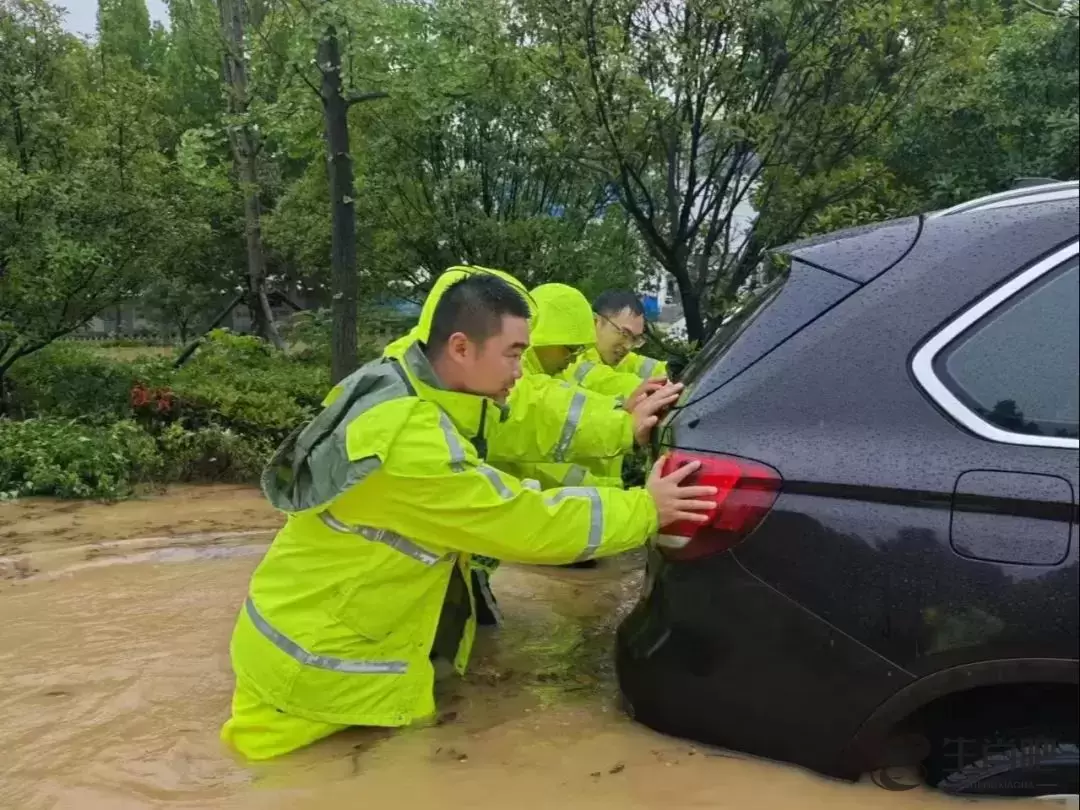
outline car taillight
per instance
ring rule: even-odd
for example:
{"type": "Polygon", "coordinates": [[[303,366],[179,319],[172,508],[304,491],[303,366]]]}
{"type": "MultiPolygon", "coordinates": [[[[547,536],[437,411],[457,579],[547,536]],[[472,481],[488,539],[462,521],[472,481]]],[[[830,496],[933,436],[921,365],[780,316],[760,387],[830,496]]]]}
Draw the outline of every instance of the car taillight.
{"type": "Polygon", "coordinates": [[[685,483],[716,487],[716,507],[708,513],[710,519],[705,524],[682,521],[660,528],[656,541],[657,546],[670,558],[684,560],[725,552],[749,535],[760,523],[774,505],[783,480],[778,471],[766,465],[737,457],[676,450],[669,453],[663,466],[663,474],[667,475],[687,463],[697,461],[702,465],[685,483]]]}

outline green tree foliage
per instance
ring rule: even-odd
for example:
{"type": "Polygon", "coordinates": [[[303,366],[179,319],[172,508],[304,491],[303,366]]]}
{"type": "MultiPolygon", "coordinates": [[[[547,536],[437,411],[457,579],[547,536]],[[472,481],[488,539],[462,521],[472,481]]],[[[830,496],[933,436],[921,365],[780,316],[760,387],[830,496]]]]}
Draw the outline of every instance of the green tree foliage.
{"type": "MultiPolygon", "coordinates": [[[[859,182],[859,191],[845,200],[817,208],[799,232],[801,236],[938,208],[1009,188],[1018,178],[1076,179],[1080,170],[1080,37],[1073,2],[1050,14],[1026,2],[982,5],[963,37],[957,37],[927,76],[919,93],[846,168],[859,182]]],[[[803,185],[828,187],[829,176],[810,176],[803,185]]],[[[776,209],[764,213],[765,220],[776,215],[776,209]]]]}
{"type": "MultiPolygon", "coordinates": [[[[583,173],[562,149],[567,139],[550,85],[536,66],[527,30],[504,22],[514,9],[504,0],[457,0],[437,3],[336,2],[346,97],[357,97],[375,91],[387,93],[386,99],[350,108],[350,131],[356,183],[361,299],[392,294],[418,300],[432,277],[449,265],[465,262],[508,268],[532,284],[561,279],[591,287],[634,284],[644,265],[638,239],[602,179],[583,173]]],[[[319,30],[294,28],[290,42],[273,47],[294,66],[294,79],[268,111],[274,119],[274,134],[300,171],[287,185],[267,225],[268,241],[293,265],[303,266],[312,286],[327,286],[330,254],[330,216],[316,209],[326,198],[326,166],[319,118],[318,73],[310,64],[310,48],[315,47],[319,30]]],[[[278,19],[304,20],[303,12],[278,6],[278,19]]]]}
{"type": "Polygon", "coordinates": [[[105,71],[82,44],[61,30],[58,10],[40,0],[4,0],[0,5],[0,378],[14,362],[79,327],[102,310],[136,294],[152,274],[151,235],[168,229],[160,194],[160,181],[165,164],[155,145],[154,81],[132,70],[105,71]]]}
{"type": "Polygon", "coordinates": [[[681,293],[692,337],[701,339],[753,280],[763,252],[797,236],[932,208],[1006,187],[1018,176],[1075,177],[1078,171],[1078,39],[1075,0],[967,0],[945,4],[923,0],[685,0],[228,0],[226,8],[243,8],[246,23],[228,47],[246,82],[243,104],[223,84],[224,35],[218,0],[169,0],[169,26],[150,24],[144,0],[101,0],[98,39],[86,43],[63,32],[60,9],[46,0],[0,0],[0,375],[21,358],[129,299],[184,340],[196,336],[236,294],[251,289],[244,205],[262,209],[266,287],[331,310],[332,217],[320,47],[331,27],[336,34],[354,188],[350,196],[355,234],[357,298],[368,310],[394,297],[419,301],[433,276],[462,261],[506,268],[532,284],[558,280],[578,284],[589,294],[668,271],[681,293]],[[254,156],[243,173],[234,162],[237,133],[245,133],[254,156]],[[743,231],[739,219],[752,205],[759,213],[752,229],[743,231]]]}
{"type": "Polygon", "coordinates": [[[149,14],[145,0],[98,0],[98,54],[101,61],[121,64],[141,73],[151,70],[152,40],[149,14]]]}
{"type": "Polygon", "coordinates": [[[452,0],[414,11],[421,18],[392,44],[388,103],[362,111],[374,154],[391,156],[390,162],[374,161],[367,174],[374,209],[383,212],[379,237],[397,243],[401,264],[431,271],[462,261],[512,269],[531,283],[559,280],[578,282],[598,274],[610,283],[633,284],[641,263],[637,240],[631,237],[605,178],[582,172],[568,147],[573,141],[568,120],[547,76],[538,68],[536,48],[529,31],[513,21],[513,5],[499,0],[452,0]]]}
{"type": "Polygon", "coordinates": [[[534,23],[550,46],[549,70],[572,105],[579,160],[618,187],[619,199],[631,216],[652,258],[670,273],[679,288],[691,340],[704,338],[756,268],[765,250],[798,234],[809,217],[827,205],[859,194],[861,174],[850,167],[913,97],[926,73],[958,29],[962,14],[940,15],[935,4],[906,0],[787,0],[771,3],[729,0],[523,0],[534,23]],[[770,213],[745,230],[736,213],[749,201],[770,213]]]}
{"type": "Polygon", "coordinates": [[[1075,21],[1028,10],[1006,24],[989,28],[968,57],[948,64],[934,75],[917,101],[898,121],[886,158],[899,184],[916,191],[921,201],[936,207],[1005,188],[1019,177],[1076,178],[1080,169],[1080,31],[1075,21]]]}

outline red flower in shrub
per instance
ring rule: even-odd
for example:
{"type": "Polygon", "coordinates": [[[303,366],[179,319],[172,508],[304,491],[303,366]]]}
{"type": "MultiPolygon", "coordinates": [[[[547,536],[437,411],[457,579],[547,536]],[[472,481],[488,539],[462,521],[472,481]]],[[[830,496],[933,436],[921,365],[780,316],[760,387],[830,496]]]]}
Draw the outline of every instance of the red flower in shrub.
{"type": "Polygon", "coordinates": [[[156,408],[159,413],[167,413],[172,409],[173,403],[173,394],[169,388],[162,388],[155,392],[156,404],[156,408]]]}
{"type": "Polygon", "coordinates": [[[132,389],[130,395],[131,406],[136,409],[143,407],[150,401],[150,392],[141,383],[135,385],[132,389]]]}

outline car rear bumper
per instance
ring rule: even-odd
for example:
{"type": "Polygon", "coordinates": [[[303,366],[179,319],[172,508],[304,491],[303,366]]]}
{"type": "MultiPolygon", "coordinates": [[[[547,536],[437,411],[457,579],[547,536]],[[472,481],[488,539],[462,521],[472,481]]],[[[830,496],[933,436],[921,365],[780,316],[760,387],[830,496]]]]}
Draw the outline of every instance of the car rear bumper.
{"type": "Polygon", "coordinates": [[[866,646],[848,637],[746,571],[731,553],[688,563],[665,563],[652,551],[646,595],[618,629],[617,673],[628,710],[636,719],[659,731],[804,766],[840,778],[856,778],[843,751],[859,727],[878,705],[913,679],[866,646]]]}

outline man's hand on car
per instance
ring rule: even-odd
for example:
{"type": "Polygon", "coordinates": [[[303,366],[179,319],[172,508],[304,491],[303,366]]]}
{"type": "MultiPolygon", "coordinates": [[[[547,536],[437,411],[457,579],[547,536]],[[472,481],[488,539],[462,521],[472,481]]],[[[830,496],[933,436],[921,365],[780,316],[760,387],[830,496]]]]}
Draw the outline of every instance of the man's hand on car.
{"type": "Polygon", "coordinates": [[[717,489],[711,486],[689,485],[682,483],[701,467],[700,462],[690,462],[663,477],[662,470],[665,458],[661,457],[653,466],[646,487],[652,496],[658,512],[658,526],[662,528],[680,521],[703,523],[708,520],[708,512],[716,506],[715,501],[710,499],[717,494],[717,489]]]}
{"type": "Polygon", "coordinates": [[[663,387],[668,381],[664,378],[654,378],[642,382],[627,399],[624,405],[625,410],[632,413],[637,405],[648,396],[663,387]]]}
{"type": "Polygon", "coordinates": [[[647,446],[653,429],[658,423],[663,412],[677,401],[683,388],[682,384],[666,384],[660,386],[640,399],[630,411],[633,419],[633,426],[635,441],[641,446],[647,446]]]}

